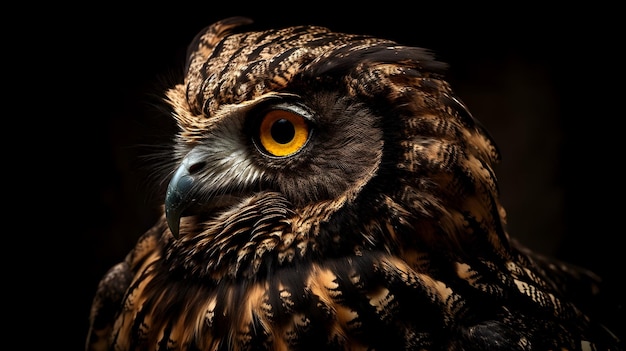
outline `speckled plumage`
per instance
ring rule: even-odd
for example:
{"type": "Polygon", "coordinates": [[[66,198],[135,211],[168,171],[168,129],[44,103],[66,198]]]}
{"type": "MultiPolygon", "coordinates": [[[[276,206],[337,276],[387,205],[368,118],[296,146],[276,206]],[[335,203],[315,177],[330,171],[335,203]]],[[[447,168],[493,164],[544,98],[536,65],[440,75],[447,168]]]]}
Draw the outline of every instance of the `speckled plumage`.
{"type": "Polygon", "coordinates": [[[500,158],[494,142],[454,93],[444,77],[446,65],[435,60],[428,50],[403,46],[390,40],[334,32],[313,25],[238,34],[250,20],[237,17],[218,22],[201,32],[190,45],[185,81],[168,90],[165,98],[180,129],[171,156],[171,178],[161,219],[144,235],[122,263],[105,275],[94,298],[86,350],[620,350],[617,339],[589,317],[576,303],[594,294],[597,278],[590,272],[534,254],[509,237],[493,168],[500,158]],[[285,113],[267,128],[273,141],[262,135],[265,119],[275,110],[285,113]],[[296,138],[283,143],[281,138],[297,135],[301,126],[307,142],[288,148],[296,138]],[[287,131],[276,128],[291,120],[287,131]]]}

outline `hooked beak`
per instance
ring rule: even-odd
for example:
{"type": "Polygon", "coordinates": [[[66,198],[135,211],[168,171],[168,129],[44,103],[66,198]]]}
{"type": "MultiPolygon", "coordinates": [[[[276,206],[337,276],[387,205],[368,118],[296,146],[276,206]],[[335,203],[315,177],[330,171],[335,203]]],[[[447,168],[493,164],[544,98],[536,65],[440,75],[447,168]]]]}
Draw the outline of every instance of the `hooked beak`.
{"type": "Polygon", "coordinates": [[[179,232],[180,220],[186,210],[199,200],[195,198],[197,186],[194,186],[198,179],[197,171],[202,168],[203,158],[203,153],[198,148],[194,148],[185,156],[169,183],[165,198],[165,213],[167,222],[170,230],[175,238],[179,238],[179,232]]]}

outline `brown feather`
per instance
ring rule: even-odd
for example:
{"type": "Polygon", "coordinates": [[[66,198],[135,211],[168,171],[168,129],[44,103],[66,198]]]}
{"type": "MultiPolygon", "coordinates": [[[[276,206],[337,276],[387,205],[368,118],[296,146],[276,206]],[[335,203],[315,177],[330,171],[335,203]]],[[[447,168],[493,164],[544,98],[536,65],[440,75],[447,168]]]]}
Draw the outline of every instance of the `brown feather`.
{"type": "Polygon", "coordinates": [[[444,76],[446,67],[427,50],[364,35],[337,33],[321,27],[301,26],[254,32],[240,32],[249,19],[233,17],[207,27],[190,43],[185,80],[165,93],[179,128],[172,158],[171,181],[161,219],[143,236],[124,261],[104,276],[94,299],[86,350],[438,350],[622,350],[620,343],[582,308],[599,286],[590,272],[533,253],[510,238],[493,168],[501,160],[494,141],[455,94],[444,76]],[[270,155],[260,145],[258,126],[265,112],[274,108],[301,116],[311,133],[297,151],[284,155],[270,155]]]}

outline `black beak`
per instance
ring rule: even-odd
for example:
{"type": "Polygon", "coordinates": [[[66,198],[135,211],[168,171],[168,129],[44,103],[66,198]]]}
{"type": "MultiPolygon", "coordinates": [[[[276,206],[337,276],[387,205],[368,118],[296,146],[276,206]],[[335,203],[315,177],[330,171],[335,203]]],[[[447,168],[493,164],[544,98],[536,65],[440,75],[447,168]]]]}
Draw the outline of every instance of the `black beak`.
{"type": "Polygon", "coordinates": [[[168,186],[165,198],[165,213],[167,222],[171,232],[175,238],[179,238],[179,232],[180,218],[184,216],[185,211],[198,201],[195,197],[197,187],[196,183],[198,179],[197,171],[202,169],[203,161],[202,152],[198,148],[194,148],[187,154],[174,174],[168,186]]]}

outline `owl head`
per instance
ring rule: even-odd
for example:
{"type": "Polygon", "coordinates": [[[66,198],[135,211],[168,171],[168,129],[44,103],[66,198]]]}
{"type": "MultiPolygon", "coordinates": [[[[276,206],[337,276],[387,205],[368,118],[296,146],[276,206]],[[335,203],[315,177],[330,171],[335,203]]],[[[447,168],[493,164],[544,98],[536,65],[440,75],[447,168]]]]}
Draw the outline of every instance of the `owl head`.
{"type": "Polygon", "coordinates": [[[189,46],[185,80],[167,91],[167,100],[179,128],[174,147],[174,164],[165,199],[165,213],[172,236],[171,245],[194,253],[183,258],[189,267],[209,262],[213,270],[198,273],[234,277],[258,274],[269,265],[294,264],[298,261],[371,251],[383,251],[406,256],[442,252],[458,255],[507,255],[507,236],[504,226],[505,214],[500,202],[493,167],[500,157],[493,141],[456,95],[444,77],[446,67],[427,50],[365,35],[338,33],[318,26],[300,26],[264,31],[243,32],[250,19],[236,17],[220,21],[202,30],[189,46]]]}

